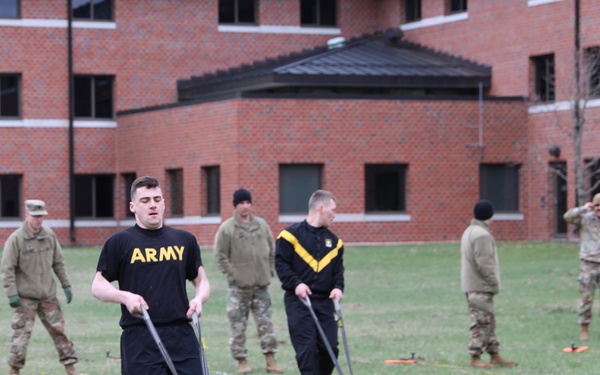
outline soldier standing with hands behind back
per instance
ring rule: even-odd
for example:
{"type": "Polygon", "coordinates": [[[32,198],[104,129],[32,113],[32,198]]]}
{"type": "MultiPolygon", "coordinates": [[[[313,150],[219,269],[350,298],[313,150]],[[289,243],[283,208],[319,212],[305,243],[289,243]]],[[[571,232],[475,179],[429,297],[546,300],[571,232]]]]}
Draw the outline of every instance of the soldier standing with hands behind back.
{"type": "Polygon", "coordinates": [[[252,200],[250,192],[245,189],[237,189],[233,195],[234,216],[221,224],[215,237],[215,257],[218,268],[228,278],[227,301],[227,314],[230,321],[230,347],[232,356],[238,361],[238,373],[243,374],[250,373],[252,369],[247,362],[247,353],[245,332],[248,322],[249,312],[252,311],[256,322],[261,344],[261,348],[266,360],[266,372],[283,373],[283,371],[277,364],[274,356],[277,351],[277,344],[271,319],[272,313],[272,301],[268,288],[271,279],[274,274],[274,256],[275,248],[273,235],[265,220],[252,214],[252,200]]]}
{"type": "Polygon", "coordinates": [[[487,369],[494,366],[516,366],[517,362],[507,360],[500,356],[499,351],[500,342],[496,335],[496,323],[494,305],[494,296],[500,292],[500,270],[498,254],[496,244],[491,232],[490,226],[494,212],[493,204],[487,200],[479,200],[474,207],[474,217],[469,225],[465,230],[461,238],[461,287],[466,296],[468,308],[471,315],[469,350],[471,357],[469,365],[473,367],[487,369]],[[485,351],[492,357],[489,363],[484,362],[480,357],[485,351]]]}
{"type": "Polygon", "coordinates": [[[564,215],[565,221],[576,226],[581,232],[581,241],[579,257],[581,261],[579,279],[579,291],[581,295],[579,318],[579,322],[581,326],[580,340],[589,340],[589,325],[592,319],[592,307],[595,291],[600,282],[600,192],[593,197],[592,202],[587,202],[583,206],[570,209],[564,215]]]}
{"type": "Polygon", "coordinates": [[[71,302],[73,295],[63,258],[62,249],[53,231],[48,227],[43,225],[43,219],[48,213],[42,200],[26,200],[25,205],[25,223],[10,235],[3,248],[1,275],[5,292],[8,297],[10,306],[14,308],[11,324],[13,329],[8,363],[11,368],[9,374],[17,375],[25,364],[27,348],[37,313],[50,335],[59,354],[60,363],[64,365],[68,375],[78,375],[73,365],[78,361],[72,343],[64,332],[64,317],[56,293],[56,286],[53,275],[53,271],[61,283],[67,298],[67,303],[71,302]]]}

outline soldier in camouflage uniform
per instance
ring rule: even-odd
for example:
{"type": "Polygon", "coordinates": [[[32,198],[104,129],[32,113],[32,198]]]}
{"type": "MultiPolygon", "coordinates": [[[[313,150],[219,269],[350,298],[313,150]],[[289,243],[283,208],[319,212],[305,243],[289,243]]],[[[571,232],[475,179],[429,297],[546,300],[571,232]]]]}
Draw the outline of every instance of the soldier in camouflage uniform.
{"type": "Polygon", "coordinates": [[[27,348],[36,315],[40,316],[42,323],[49,333],[59,354],[60,363],[64,365],[68,374],[73,375],[78,374],[74,368],[77,358],[72,343],[65,334],[64,319],[56,293],[56,286],[53,276],[53,270],[61,283],[67,298],[67,303],[71,302],[73,294],[63,259],[61,247],[53,231],[42,224],[43,218],[47,213],[44,202],[40,200],[26,200],[25,205],[25,221],[21,227],[10,235],[4,246],[0,275],[11,307],[15,308],[11,322],[13,330],[8,361],[11,375],[18,374],[25,364],[27,348]]]}
{"type": "Polygon", "coordinates": [[[580,207],[572,208],[564,214],[565,221],[576,226],[581,232],[581,243],[579,256],[581,261],[579,279],[579,291],[581,295],[579,318],[579,322],[581,326],[580,340],[589,340],[589,325],[592,319],[592,307],[595,291],[600,284],[600,193],[594,196],[592,202],[588,202],[584,205],[580,207]]]}
{"type": "Polygon", "coordinates": [[[271,231],[267,224],[262,218],[252,215],[252,203],[250,191],[244,189],[237,189],[233,196],[233,204],[235,208],[233,217],[222,223],[216,234],[214,247],[216,263],[220,271],[228,277],[227,314],[230,321],[230,347],[232,356],[238,361],[238,373],[244,374],[253,371],[247,362],[246,331],[250,310],[253,313],[260,339],[262,352],[266,359],[266,372],[283,373],[282,369],[277,365],[274,355],[277,351],[277,343],[271,319],[272,313],[272,303],[268,287],[274,274],[274,239],[271,231]]]}
{"type": "Polygon", "coordinates": [[[469,352],[471,356],[470,366],[478,368],[489,368],[493,366],[516,366],[516,362],[504,359],[499,354],[499,347],[500,343],[496,336],[495,330],[496,326],[493,299],[495,294],[499,293],[500,287],[500,275],[499,262],[496,244],[489,227],[494,211],[492,203],[486,200],[479,200],[474,207],[474,218],[463,234],[461,240],[461,287],[466,296],[471,318],[469,352]],[[479,357],[485,352],[491,355],[490,363],[485,362],[479,357]]]}

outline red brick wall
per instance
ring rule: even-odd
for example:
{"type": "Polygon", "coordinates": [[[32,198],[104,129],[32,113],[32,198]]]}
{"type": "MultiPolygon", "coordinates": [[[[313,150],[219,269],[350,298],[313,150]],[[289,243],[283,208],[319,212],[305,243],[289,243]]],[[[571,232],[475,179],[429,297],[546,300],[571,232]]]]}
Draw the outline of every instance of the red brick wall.
{"type": "MultiPolygon", "coordinates": [[[[456,240],[470,217],[472,202],[478,195],[478,166],[480,162],[522,162],[520,202],[525,221],[494,223],[494,232],[499,239],[552,239],[553,215],[548,163],[557,159],[547,154],[550,146],[559,145],[571,179],[574,175],[572,144],[569,139],[570,112],[528,115],[524,102],[485,102],[484,149],[465,146],[477,140],[477,131],[467,126],[478,122],[477,102],[270,100],[234,100],[163,110],[119,117],[119,129],[76,129],[76,173],[117,173],[116,221],[124,219],[124,188],[120,173],[154,174],[166,185],[165,169],[184,168],[185,216],[204,215],[201,166],[221,165],[222,218],[231,214],[231,192],[242,185],[253,191],[257,213],[266,217],[276,232],[287,224],[277,223],[277,164],[292,161],[325,163],[324,184],[339,196],[341,213],[360,213],[364,202],[363,167],[366,162],[408,162],[408,212],[413,219],[407,223],[335,223],[335,228],[345,241],[383,241],[456,240]]],[[[323,44],[335,35],[282,34],[218,32],[217,1],[116,1],[116,30],[74,28],[74,66],[76,74],[115,74],[116,111],[175,102],[177,80],[323,44]]],[[[554,52],[556,56],[557,101],[568,100],[573,94],[573,3],[565,0],[529,8],[523,0],[508,0],[504,2],[469,2],[468,20],[405,31],[405,38],[433,48],[492,66],[491,96],[526,96],[531,94],[530,56],[554,52]]],[[[1,60],[0,73],[22,74],[22,118],[67,120],[67,28],[0,26],[1,60]]],[[[36,196],[49,202],[50,220],[68,220],[68,134],[66,128],[1,127],[0,173],[23,173],[23,199],[36,196]]],[[[404,21],[403,1],[339,0],[340,33],[347,38],[398,26],[404,21]]],[[[298,1],[260,0],[259,24],[269,26],[299,26],[298,1]]],[[[22,19],[66,20],[66,2],[57,0],[21,1],[22,19]]],[[[582,48],[600,45],[600,12],[595,1],[581,0],[582,48]]],[[[585,111],[584,159],[596,156],[600,146],[600,110],[593,108],[585,111]]],[[[78,244],[100,244],[116,227],[76,228],[78,244]]],[[[423,0],[423,19],[444,15],[446,2],[423,0]]],[[[216,224],[189,227],[203,243],[211,243],[216,224]]],[[[62,242],[69,242],[68,227],[57,228],[62,242]]],[[[568,192],[568,202],[575,202],[571,181],[568,192]]],[[[4,239],[12,229],[0,229],[0,239],[4,239]]]]}
{"type": "MultiPolygon", "coordinates": [[[[525,132],[526,106],[519,102],[486,102],[485,108],[484,148],[467,147],[478,140],[477,130],[468,127],[478,121],[478,103],[459,101],[426,102],[414,101],[244,99],[191,106],[124,116],[119,120],[119,158],[123,171],[138,170],[138,175],[153,174],[165,181],[164,169],[183,168],[185,185],[185,216],[199,215],[202,210],[198,192],[193,186],[199,179],[199,171],[202,165],[221,165],[221,210],[223,219],[232,213],[231,193],[241,186],[251,189],[256,213],[266,218],[276,233],[289,224],[278,222],[278,166],[283,163],[322,163],[324,167],[324,188],[332,190],[338,198],[338,214],[364,213],[364,163],[408,163],[407,207],[412,220],[407,223],[336,223],[335,228],[346,242],[435,241],[457,240],[472,216],[472,206],[479,196],[479,164],[483,162],[494,163],[526,163],[527,139],[525,132]]],[[[527,227],[521,222],[497,222],[494,229],[501,239],[527,239],[527,227]]],[[[186,227],[197,235],[201,243],[212,243],[216,225],[186,227]]],[[[528,178],[521,180],[523,191],[528,191],[528,178]]],[[[520,171],[525,177],[529,170],[525,165],[520,171]]],[[[523,210],[527,210],[526,199],[522,199],[523,210]]]]}

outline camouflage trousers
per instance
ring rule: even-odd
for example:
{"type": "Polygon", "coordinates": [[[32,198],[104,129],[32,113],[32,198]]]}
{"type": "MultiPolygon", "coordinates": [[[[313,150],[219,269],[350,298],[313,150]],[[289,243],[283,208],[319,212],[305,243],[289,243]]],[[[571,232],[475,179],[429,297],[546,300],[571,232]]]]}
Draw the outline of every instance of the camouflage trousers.
{"type": "Polygon", "coordinates": [[[592,306],[596,288],[600,285],[600,264],[586,261],[582,261],[580,267],[580,273],[578,278],[579,284],[579,291],[581,296],[579,314],[579,324],[587,324],[591,323],[592,317],[592,306]]]}
{"type": "Polygon", "coordinates": [[[272,313],[272,306],[271,297],[267,287],[260,287],[243,289],[229,284],[227,296],[227,313],[230,323],[230,347],[233,358],[240,359],[247,357],[246,338],[245,332],[248,324],[249,313],[252,311],[259,335],[261,348],[263,354],[277,352],[277,343],[271,319],[272,313]]]}
{"type": "Polygon", "coordinates": [[[480,355],[485,352],[492,354],[498,353],[500,343],[496,336],[496,326],[493,301],[493,294],[487,293],[472,292],[466,294],[469,312],[471,317],[469,351],[470,355],[480,355]]]}
{"type": "Polygon", "coordinates": [[[58,300],[54,298],[42,300],[36,300],[21,297],[21,306],[14,309],[11,322],[13,332],[10,345],[10,351],[8,363],[11,367],[20,368],[24,368],[27,349],[37,313],[42,323],[50,335],[59,354],[59,360],[61,364],[66,365],[77,363],[77,359],[72,343],[65,334],[64,329],[65,321],[58,300]]]}

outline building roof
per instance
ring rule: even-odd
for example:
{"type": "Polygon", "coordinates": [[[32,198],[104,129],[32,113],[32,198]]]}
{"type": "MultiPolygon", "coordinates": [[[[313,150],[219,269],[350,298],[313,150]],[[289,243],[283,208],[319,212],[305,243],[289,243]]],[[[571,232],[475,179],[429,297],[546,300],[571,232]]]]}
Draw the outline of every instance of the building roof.
{"type": "Polygon", "coordinates": [[[403,40],[399,37],[385,33],[364,37],[346,42],[341,38],[336,39],[341,43],[331,46],[323,46],[297,53],[264,60],[201,76],[177,81],[179,101],[199,99],[206,96],[222,95],[237,92],[250,92],[289,87],[384,88],[407,89],[477,89],[480,83],[487,89],[491,83],[491,67],[446,54],[403,40]]]}

